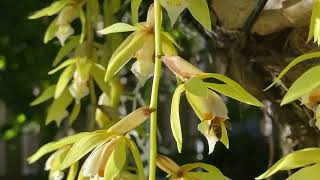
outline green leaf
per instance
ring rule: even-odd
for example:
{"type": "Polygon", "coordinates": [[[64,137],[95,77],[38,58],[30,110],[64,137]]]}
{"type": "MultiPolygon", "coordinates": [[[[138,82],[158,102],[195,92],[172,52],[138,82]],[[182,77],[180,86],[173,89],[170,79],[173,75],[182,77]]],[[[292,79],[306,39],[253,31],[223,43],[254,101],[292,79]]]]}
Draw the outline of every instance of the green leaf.
{"type": "Polygon", "coordinates": [[[182,147],[182,136],[180,120],[179,109],[180,101],[180,97],[183,91],[185,90],[184,85],[179,85],[176,89],[173,96],[172,100],[171,109],[171,113],[170,118],[171,128],[172,132],[177,144],[178,151],[181,153],[182,147]]]}
{"type": "Polygon", "coordinates": [[[212,31],[211,23],[210,14],[209,8],[206,0],[190,0],[190,4],[188,8],[193,17],[203,26],[209,31],[212,31]]]}
{"type": "Polygon", "coordinates": [[[299,63],[303,62],[304,61],[319,57],[320,57],[320,50],[319,52],[315,52],[304,54],[296,58],[292,61],[289,64],[278,76],[279,77],[275,78],[272,84],[268,86],[265,90],[267,90],[271,88],[273,86],[280,81],[280,80],[291,68],[299,63]]]}
{"type": "Polygon", "coordinates": [[[142,48],[144,43],[144,39],[146,38],[146,34],[143,32],[135,32],[126,39],[118,48],[112,56],[109,63],[105,77],[105,81],[109,81],[116,73],[120,71],[120,70],[136,53],[136,52],[142,48]]]}
{"type": "Polygon", "coordinates": [[[67,108],[71,103],[73,99],[70,93],[69,94],[69,90],[65,89],[63,92],[58,98],[54,100],[52,104],[49,108],[48,114],[46,120],[46,124],[48,124],[53,121],[56,121],[59,126],[61,122],[68,114],[67,108]]]}
{"type": "Polygon", "coordinates": [[[50,86],[45,90],[43,92],[40,96],[30,103],[31,106],[33,106],[37,105],[46,101],[54,96],[54,94],[56,87],[55,85],[52,85],[50,86]]]}
{"type": "Polygon", "coordinates": [[[96,131],[84,137],[75,143],[74,144],[67,155],[63,162],[61,166],[62,169],[64,169],[70,166],[79,160],[89,152],[93,149],[99,145],[104,143],[108,141],[108,137],[111,135],[105,131],[96,131]]]}
{"type": "Polygon", "coordinates": [[[121,171],[125,164],[127,158],[126,151],[126,143],[124,139],[123,138],[119,140],[118,143],[114,149],[106,165],[104,173],[104,179],[106,180],[110,180],[116,177],[121,171]]]}
{"type": "Polygon", "coordinates": [[[282,158],[276,163],[268,170],[264,173],[255,179],[263,179],[268,177],[281,170],[288,170],[306,166],[316,163],[320,163],[320,148],[309,148],[297,151],[296,151],[282,158]]]}
{"type": "Polygon", "coordinates": [[[66,1],[62,0],[58,1],[53,2],[50,6],[49,6],[38,11],[36,11],[33,15],[29,16],[29,19],[35,19],[46,16],[51,16],[59,12],[67,3],[66,1]]]}
{"type": "MultiPolygon", "coordinates": [[[[81,8],[80,13],[81,29],[81,33],[79,43],[82,44],[85,38],[86,34],[86,17],[84,12],[81,8]]],[[[88,2],[90,2],[89,0],[88,2]]]]}
{"type": "Polygon", "coordinates": [[[109,86],[107,82],[104,81],[104,78],[103,78],[106,72],[103,66],[102,66],[98,64],[94,64],[91,68],[90,74],[91,74],[95,81],[98,85],[101,90],[105,93],[108,94],[109,90],[109,86]]]}
{"type": "Polygon", "coordinates": [[[75,66],[73,65],[69,66],[63,71],[63,72],[60,76],[56,86],[55,96],[53,97],[58,98],[60,96],[65,89],[69,82],[73,76],[74,70],[75,70],[75,66]]]}
{"type": "Polygon", "coordinates": [[[57,30],[58,30],[59,26],[57,23],[57,18],[53,20],[48,27],[45,34],[44,38],[44,42],[45,44],[52,40],[54,38],[55,38],[57,30]]]}
{"type": "MultiPolygon", "coordinates": [[[[195,76],[201,79],[213,78],[223,82],[229,86],[229,88],[232,88],[232,90],[225,91],[223,92],[229,93],[225,95],[227,96],[231,96],[230,92],[235,91],[239,94],[238,96],[234,96],[233,94],[233,97],[240,99],[239,97],[241,96],[244,98],[241,98],[245,103],[260,107],[264,105],[258,100],[246,91],[241,85],[229,78],[224,75],[216,73],[205,73],[195,76]]],[[[222,89],[220,89],[222,94],[222,89]]],[[[218,89],[217,87],[216,89],[218,89]]]]}
{"type": "Polygon", "coordinates": [[[227,130],[225,125],[224,122],[221,122],[221,125],[222,135],[220,139],[221,142],[225,145],[228,150],[229,148],[229,142],[227,130]]]}
{"type": "Polygon", "coordinates": [[[66,56],[74,49],[79,45],[79,41],[80,37],[78,36],[74,36],[68,39],[71,39],[65,43],[65,44],[59,51],[53,62],[53,66],[55,66],[60,63],[61,60],[66,56]]]}
{"type": "Polygon", "coordinates": [[[131,140],[127,138],[126,137],[126,142],[130,149],[133,155],[138,171],[139,175],[139,179],[141,180],[145,180],[146,178],[144,173],[144,169],[140,154],[139,150],[135,143],[131,140]]]}
{"type": "Polygon", "coordinates": [[[141,4],[142,0],[131,0],[131,8],[132,18],[132,22],[133,24],[137,24],[139,21],[139,8],[141,4]]]}
{"type": "Polygon", "coordinates": [[[244,95],[241,93],[236,89],[231,87],[227,84],[220,84],[210,83],[206,83],[206,86],[211,89],[226,96],[239,101],[250,105],[259,106],[263,106],[262,103],[261,103],[253,97],[249,98],[247,96],[249,95],[244,95]]]}
{"type": "Polygon", "coordinates": [[[320,66],[316,66],[316,67],[311,68],[301,75],[292,85],[289,89],[282,101],[281,104],[282,105],[288,104],[289,103],[310,92],[314,89],[318,87],[320,84],[319,75],[320,77],[320,66]]]}
{"type": "Polygon", "coordinates": [[[188,91],[188,92],[200,97],[207,97],[208,95],[208,88],[206,87],[206,83],[199,79],[200,78],[193,77],[195,78],[192,78],[186,82],[184,86],[186,91],[188,91]]]}
{"type": "Polygon", "coordinates": [[[69,125],[72,125],[73,123],[77,118],[80,112],[81,107],[81,103],[79,102],[77,103],[75,103],[72,111],[69,118],[69,125]]]}
{"type": "Polygon", "coordinates": [[[46,154],[61,148],[69,144],[71,144],[80,140],[86,136],[90,134],[91,133],[85,132],[77,134],[76,135],[70,136],[63,138],[56,142],[52,142],[48,143],[40,148],[37,152],[27,159],[29,164],[33,163],[39,159],[46,154]]]}
{"type": "Polygon", "coordinates": [[[319,163],[308,167],[303,168],[293,174],[286,179],[288,180],[304,180],[302,179],[311,180],[319,180],[320,178],[320,165],[319,163]]]}
{"type": "Polygon", "coordinates": [[[73,164],[69,170],[67,178],[67,180],[74,180],[76,177],[78,170],[79,166],[79,162],[77,162],[73,164]]]}
{"type": "Polygon", "coordinates": [[[107,27],[105,29],[98,31],[99,34],[103,34],[105,35],[115,33],[123,32],[127,32],[136,31],[137,29],[138,28],[129,24],[123,23],[119,22],[121,23],[117,23],[107,27]]]}
{"type": "Polygon", "coordinates": [[[75,58],[71,59],[65,61],[60,65],[47,73],[50,75],[51,75],[66,67],[75,63],[77,59],[75,58]]]}

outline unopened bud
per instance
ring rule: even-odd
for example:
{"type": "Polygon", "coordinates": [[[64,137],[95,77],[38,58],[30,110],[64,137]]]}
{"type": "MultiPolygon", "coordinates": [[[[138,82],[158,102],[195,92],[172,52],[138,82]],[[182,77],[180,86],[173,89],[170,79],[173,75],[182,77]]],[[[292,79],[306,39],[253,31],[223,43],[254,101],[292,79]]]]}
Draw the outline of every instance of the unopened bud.
{"type": "Polygon", "coordinates": [[[163,155],[157,155],[156,162],[157,166],[162,170],[165,171],[168,175],[177,174],[179,171],[181,167],[172,160],[169,158],[163,155]]]}
{"type": "Polygon", "coordinates": [[[125,134],[138,126],[144,122],[154,110],[151,109],[147,107],[143,107],[134,111],[128,115],[118,122],[108,129],[108,132],[119,134],[125,134]]]}
{"type": "Polygon", "coordinates": [[[164,56],[163,55],[162,60],[165,64],[173,73],[184,81],[186,81],[191,78],[195,76],[196,75],[204,73],[199,69],[190,63],[178,56],[164,56]]]}

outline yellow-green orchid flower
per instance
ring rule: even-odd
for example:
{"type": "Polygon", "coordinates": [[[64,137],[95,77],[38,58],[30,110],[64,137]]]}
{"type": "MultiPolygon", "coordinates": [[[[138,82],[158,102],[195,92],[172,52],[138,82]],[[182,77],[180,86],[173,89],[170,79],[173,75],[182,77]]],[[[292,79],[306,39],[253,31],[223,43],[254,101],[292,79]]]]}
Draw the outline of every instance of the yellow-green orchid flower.
{"type": "Polygon", "coordinates": [[[209,154],[213,152],[216,142],[220,140],[229,149],[229,142],[225,125],[225,120],[229,119],[228,116],[228,111],[226,106],[221,97],[214,92],[208,89],[208,93],[207,97],[200,97],[191,93],[186,90],[186,95],[189,102],[201,121],[201,122],[198,126],[198,130],[205,136],[208,142],[209,148],[209,154]]]}
{"type": "MultiPolygon", "coordinates": [[[[134,26],[124,23],[117,23],[110,26],[102,30],[98,31],[99,34],[107,34],[123,32],[127,32],[134,31],[116,50],[113,54],[109,62],[106,73],[105,78],[106,81],[110,81],[115,74],[119,72],[124,65],[128,63],[131,58],[135,57],[136,61],[133,65],[131,69],[132,71],[138,79],[140,84],[143,85],[147,79],[148,79],[153,75],[154,65],[155,38],[154,33],[154,14],[153,5],[151,5],[149,9],[146,22],[139,23],[134,26]]],[[[173,45],[174,43],[171,37],[166,33],[162,31],[162,49],[164,54],[169,55],[175,55],[176,51],[173,45]]]]}
{"type": "Polygon", "coordinates": [[[46,43],[56,37],[58,38],[62,46],[64,46],[64,44],[67,38],[74,34],[74,30],[71,25],[71,24],[74,20],[80,16],[80,12],[83,5],[84,5],[85,1],[81,0],[58,0],[54,2],[51,5],[36,12],[28,18],[31,19],[35,19],[40,18],[46,16],[52,16],[56,14],[58,14],[57,18],[54,19],[49,26],[47,30],[44,38],[44,42],[46,43]]]}
{"type": "MultiPolygon", "coordinates": [[[[103,130],[92,132],[87,132],[76,134],[76,135],[64,138],[57,142],[48,143],[42,147],[33,155],[28,160],[30,164],[36,161],[44,155],[48,153],[56,150],[65,146],[71,146],[66,155],[64,156],[63,161],[59,167],[61,171],[71,166],[76,163],[89,152],[92,151],[91,155],[86,159],[81,169],[80,174],[82,177],[98,178],[102,177],[106,179],[112,179],[120,174],[126,162],[126,149],[128,146],[132,153],[138,169],[140,180],[144,180],[143,167],[138,148],[132,140],[125,136],[127,133],[135,128],[145,121],[149,116],[152,110],[147,107],[142,107],[132,112],[107,130],[103,130]]],[[[56,155],[52,156],[56,158],[56,155]]]]}
{"type": "Polygon", "coordinates": [[[260,102],[246,91],[237,83],[229,78],[221,74],[211,73],[205,73],[203,72],[193,65],[180,57],[176,56],[165,56],[161,58],[164,63],[183,83],[178,86],[175,91],[173,96],[171,108],[171,116],[170,118],[172,131],[177,143],[178,151],[181,152],[182,146],[182,135],[181,130],[179,110],[180,96],[185,90],[188,101],[201,121],[198,127],[199,131],[207,138],[209,146],[209,153],[212,153],[216,142],[219,140],[229,149],[229,142],[226,128],[224,123],[227,118],[228,120],[228,111],[222,99],[215,92],[219,93],[250,105],[258,106],[262,106],[262,103],[260,102]],[[207,79],[212,78],[221,81],[221,83],[212,83],[204,82],[203,79],[207,79]]]}
{"type": "Polygon", "coordinates": [[[210,180],[208,179],[217,180],[229,180],[229,178],[223,175],[221,171],[214,166],[208,164],[200,163],[195,163],[187,164],[180,166],[171,159],[163,155],[158,155],[156,161],[158,167],[169,175],[166,176],[171,180],[210,180]],[[191,171],[197,169],[200,168],[206,171],[191,171]]]}
{"type": "MultiPolygon", "coordinates": [[[[53,97],[54,97],[54,100],[51,106],[50,106],[46,122],[47,124],[55,120],[59,126],[62,120],[66,118],[69,114],[67,108],[75,99],[74,107],[70,115],[69,124],[72,124],[75,119],[77,118],[80,111],[81,105],[81,99],[89,94],[89,80],[94,80],[102,91],[107,94],[111,93],[110,90],[110,83],[106,83],[103,79],[103,77],[106,71],[102,66],[96,63],[97,59],[96,54],[96,49],[89,46],[87,42],[80,44],[79,41],[79,37],[73,37],[67,42],[65,47],[62,48],[54,62],[55,66],[68,54],[73,53],[73,56],[69,59],[66,60],[49,72],[50,75],[54,74],[61,70],[63,70],[60,76],[56,85],[51,86],[40,95],[37,99],[32,102],[31,105],[36,105],[41,103],[53,97]],[[76,45],[80,45],[77,49],[76,45]]],[[[113,96],[112,98],[117,98],[119,97],[113,96]]],[[[112,103],[115,100],[111,99],[112,103]]]]}

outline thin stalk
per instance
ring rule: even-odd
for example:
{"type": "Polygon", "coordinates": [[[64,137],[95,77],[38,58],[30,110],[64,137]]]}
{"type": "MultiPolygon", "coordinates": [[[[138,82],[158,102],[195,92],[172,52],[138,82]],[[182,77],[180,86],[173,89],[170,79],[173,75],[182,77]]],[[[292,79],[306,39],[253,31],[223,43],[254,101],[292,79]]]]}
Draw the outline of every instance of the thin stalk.
{"type": "MultiPolygon", "coordinates": [[[[90,111],[90,118],[88,124],[88,128],[90,131],[94,129],[95,121],[95,111],[97,107],[97,98],[96,96],[94,82],[92,78],[90,78],[89,83],[89,88],[91,104],[90,111]]],[[[87,1],[86,8],[86,18],[87,42],[91,45],[89,46],[93,46],[94,38],[94,34],[92,25],[91,20],[92,14],[89,1],[87,1]]],[[[88,54],[91,56],[92,51],[88,54]]],[[[94,47],[88,47],[91,49],[94,47]]]]}
{"type": "Polygon", "coordinates": [[[156,167],[157,145],[157,115],[158,97],[159,87],[161,72],[161,56],[162,52],[161,43],[161,28],[162,24],[161,19],[161,6],[158,0],[154,0],[155,21],[155,25],[154,29],[155,33],[155,67],[153,79],[152,93],[151,96],[150,108],[155,110],[155,111],[151,113],[150,134],[150,142],[149,173],[149,180],[155,180],[156,178],[156,167]]]}
{"type": "Polygon", "coordinates": [[[90,120],[88,124],[88,128],[90,131],[94,129],[95,122],[96,116],[95,118],[95,113],[97,106],[97,100],[95,90],[94,83],[93,79],[90,79],[89,82],[90,98],[91,102],[90,113],[90,120]]]}

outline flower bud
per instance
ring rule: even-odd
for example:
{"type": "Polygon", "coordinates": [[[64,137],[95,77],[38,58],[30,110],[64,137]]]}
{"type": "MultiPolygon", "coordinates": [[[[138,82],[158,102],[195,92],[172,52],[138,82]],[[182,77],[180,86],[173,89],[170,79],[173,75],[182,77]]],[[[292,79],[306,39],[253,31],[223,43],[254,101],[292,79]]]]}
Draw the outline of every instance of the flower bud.
{"type": "Polygon", "coordinates": [[[181,167],[172,160],[169,158],[163,155],[157,155],[156,162],[157,166],[162,170],[166,172],[168,175],[177,174],[181,167]]]}
{"type": "Polygon", "coordinates": [[[190,63],[178,56],[164,56],[163,55],[162,60],[164,63],[173,73],[184,81],[186,81],[191,78],[195,76],[196,75],[204,73],[199,69],[190,63]]]}
{"type": "Polygon", "coordinates": [[[145,121],[154,110],[151,109],[147,107],[144,107],[137,109],[129,114],[121,120],[108,129],[108,132],[119,134],[125,134],[127,133],[138,126],[145,121]]]}
{"type": "Polygon", "coordinates": [[[155,22],[154,19],[155,21],[154,12],[154,6],[153,4],[149,7],[147,17],[147,21],[146,25],[147,27],[152,29],[152,32],[154,27],[155,22]]]}

